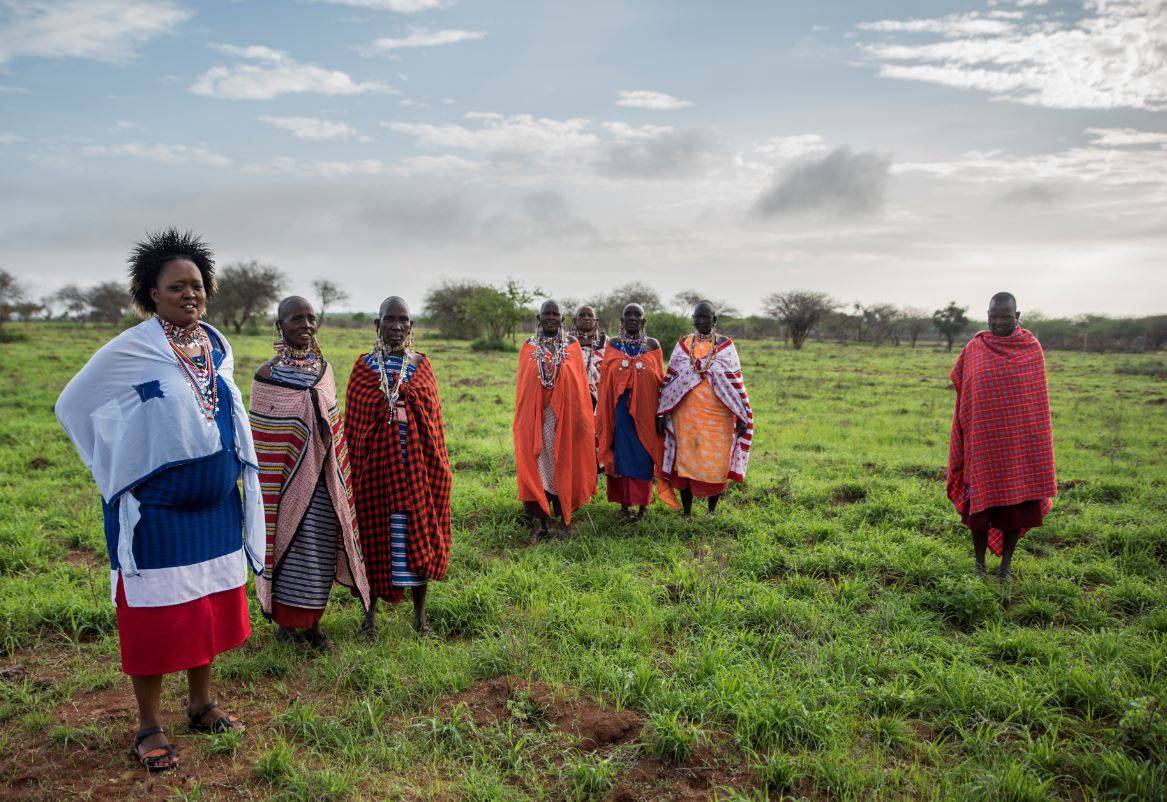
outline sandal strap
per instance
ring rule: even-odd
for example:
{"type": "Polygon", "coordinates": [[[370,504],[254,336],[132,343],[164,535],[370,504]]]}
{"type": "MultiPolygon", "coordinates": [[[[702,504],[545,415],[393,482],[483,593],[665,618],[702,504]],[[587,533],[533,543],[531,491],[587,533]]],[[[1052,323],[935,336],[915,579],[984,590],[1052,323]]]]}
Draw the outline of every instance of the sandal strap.
{"type": "Polygon", "coordinates": [[[163,727],[157,726],[153,727],[150,727],[139,730],[135,736],[133,745],[135,750],[146,738],[156,734],[165,734],[163,727]]]}
{"type": "Polygon", "coordinates": [[[213,700],[208,704],[206,705],[198,711],[193,713],[188,708],[187,713],[188,718],[192,723],[201,724],[204,716],[205,716],[215,708],[219,706],[217,700],[213,700]]]}

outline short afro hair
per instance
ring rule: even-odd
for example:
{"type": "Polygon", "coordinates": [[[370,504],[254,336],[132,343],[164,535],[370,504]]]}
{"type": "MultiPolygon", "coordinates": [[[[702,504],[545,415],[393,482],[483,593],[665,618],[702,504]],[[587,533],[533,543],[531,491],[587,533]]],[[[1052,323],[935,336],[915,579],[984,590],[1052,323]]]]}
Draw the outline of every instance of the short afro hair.
{"type": "Polygon", "coordinates": [[[147,315],[155,312],[156,306],[149,292],[156,287],[161,270],[167,263],[180,259],[189,260],[198,268],[202,276],[205,291],[208,299],[214,294],[216,288],[214,258],[211,250],[199,236],[190,231],[183,233],[173,227],[154,233],[150,233],[135,245],[129,257],[130,293],[134,306],[147,315]]]}

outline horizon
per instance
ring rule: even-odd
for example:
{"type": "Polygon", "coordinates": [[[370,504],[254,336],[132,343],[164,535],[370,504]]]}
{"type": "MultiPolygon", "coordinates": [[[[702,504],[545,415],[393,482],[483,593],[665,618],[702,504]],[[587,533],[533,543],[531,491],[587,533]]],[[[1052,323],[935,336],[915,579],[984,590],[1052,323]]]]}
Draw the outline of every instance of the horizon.
{"type": "Polygon", "coordinates": [[[1023,315],[1139,317],[1167,312],[1167,61],[1167,0],[983,0],[973,3],[886,0],[809,4],[606,2],[548,7],[527,1],[494,6],[470,0],[306,0],[222,5],[188,0],[0,0],[0,165],[0,263],[42,297],[66,285],[125,279],[124,258],[144,231],[172,226],[197,230],[215,249],[219,266],[255,258],[287,273],[290,293],[305,294],[311,280],[328,277],[354,296],[399,294],[420,301],[439,280],[521,281],[578,300],[640,280],[668,299],[690,288],[759,315],[761,297],[773,291],[820,290],[842,302],[940,308],[951,300],[975,313],[1003,288],[1017,295],[1023,315]]]}

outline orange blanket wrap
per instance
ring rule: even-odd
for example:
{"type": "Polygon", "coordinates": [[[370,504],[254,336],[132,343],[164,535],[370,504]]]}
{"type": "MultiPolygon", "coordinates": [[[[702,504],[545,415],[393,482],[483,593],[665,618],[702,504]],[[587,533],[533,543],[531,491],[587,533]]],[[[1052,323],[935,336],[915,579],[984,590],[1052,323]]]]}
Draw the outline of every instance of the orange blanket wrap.
{"type": "Polygon", "coordinates": [[[607,347],[600,369],[600,380],[596,413],[596,429],[599,445],[599,458],[607,476],[616,476],[613,443],[615,435],[616,404],[626,390],[630,390],[629,411],[635,422],[636,433],[641,444],[653,459],[658,497],[667,505],[675,509],[679,508],[673,488],[660,476],[664,446],[663,437],[657,433],[655,421],[664,374],[663,351],[659,349],[636,356],[629,356],[615,347],[607,347]]]}
{"type": "Polygon", "coordinates": [[[582,351],[577,341],[568,346],[554,388],[548,389],[542,386],[534,356],[535,345],[527,341],[520,350],[518,366],[513,434],[519,500],[538,503],[549,516],[551,511],[538,469],[538,457],[542,449],[543,408],[550,404],[557,420],[555,444],[555,484],[565,523],[570,523],[572,514],[592,497],[596,486],[595,430],[590,393],[582,351]]]}

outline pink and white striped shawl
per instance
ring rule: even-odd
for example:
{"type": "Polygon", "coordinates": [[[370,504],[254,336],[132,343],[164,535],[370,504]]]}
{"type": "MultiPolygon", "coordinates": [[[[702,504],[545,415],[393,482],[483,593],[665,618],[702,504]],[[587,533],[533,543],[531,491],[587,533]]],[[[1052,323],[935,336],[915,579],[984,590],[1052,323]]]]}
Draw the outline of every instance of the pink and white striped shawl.
{"type": "Polygon", "coordinates": [[[340,540],[335,581],[356,591],[367,609],[370,600],[369,588],[358,538],[356,517],[349,477],[348,455],[337,406],[337,397],[332,367],[328,363],[314,386],[300,387],[257,376],[253,382],[250,396],[249,415],[257,453],[267,529],[264,577],[255,583],[262,611],[271,614],[272,577],[292,542],[309,505],[318,480],[324,470],[330,497],[338,518],[340,540]]]}
{"type": "MultiPolygon", "coordinates": [[[[746,431],[735,438],[729,465],[728,479],[744,482],[754,430],[753,416],[741,369],[740,359],[732,340],[727,337],[724,342],[716,346],[715,355],[705,375],[719,400],[732,412],[736,419],[746,424],[746,431]]],[[[703,377],[690,364],[687,336],[681,338],[673,349],[658,407],[658,415],[669,414],[677,408],[688,393],[702,381],[703,377]]],[[[662,469],[664,473],[673,473],[676,454],[676,441],[673,418],[669,418],[666,428],[662,469]]]]}

